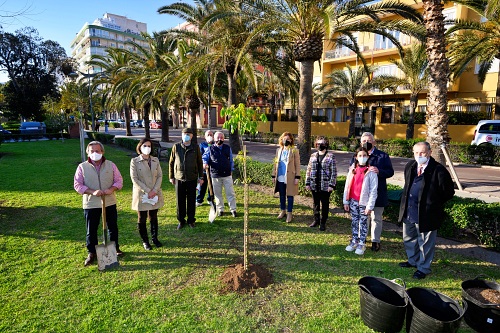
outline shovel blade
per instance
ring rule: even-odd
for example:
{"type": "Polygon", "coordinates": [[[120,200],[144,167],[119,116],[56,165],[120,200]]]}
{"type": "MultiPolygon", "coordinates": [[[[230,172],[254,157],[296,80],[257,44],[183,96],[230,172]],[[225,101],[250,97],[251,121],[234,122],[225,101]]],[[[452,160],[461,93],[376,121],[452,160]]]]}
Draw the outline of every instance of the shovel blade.
{"type": "Polygon", "coordinates": [[[208,219],[210,223],[214,223],[213,222],[217,216],[217,212],[215,206],[213,205],[211,205],[209,213],[209,215],[208,219]]]}
{"type": "Polygon", "coordinates": [[[96,245],[96,249],[98,268],[99,271],[103,271],[103,270],[119,266],[117,258],[117,254],[116,252],[115,241],[104,244],[96,245]]]}

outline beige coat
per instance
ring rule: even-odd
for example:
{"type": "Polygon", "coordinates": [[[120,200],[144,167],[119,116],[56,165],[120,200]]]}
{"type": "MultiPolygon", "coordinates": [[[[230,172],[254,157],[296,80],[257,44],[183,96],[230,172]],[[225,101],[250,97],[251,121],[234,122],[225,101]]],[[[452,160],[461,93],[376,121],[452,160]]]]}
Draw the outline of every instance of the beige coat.
{"type": "MultiPolygon", "coordinates": [[[[298,184],[295,186],[294,179],[300,179],[300,157],[298,149],[294,148],[285,148],[290,149],[290,153],[287,164],[286,169],[286,176],[285,183],[287,184],[286,191],[286,196],[294,196],[298,194],[298,184]]],[[[275,187],[275,193],[277,193],[277,179],[278,165],[281,153],[283,148],[279,147],[276,152],[275,163],[274,162],[273,172],[272,176],[275,177],[276,184],[275,187]]]]}
{"type": "Polygon", "coordinates": [[[142,155],[132,159],[130,165],[130,174],[133,185],[132,202],[132,209],[138,211],[145,211],[159,209],[164,205],[164,201],[161,187],[163,175],[160,163],[157,157],[150,156],[151,162],[151,169],[149,166],[147,160],[143,159],[142,155]],[[147,203],[142,203],[142,196],[146,193],[148,193],[152,190],[156,190],[158,197],[158,202],[154,205],[147,203]]]}

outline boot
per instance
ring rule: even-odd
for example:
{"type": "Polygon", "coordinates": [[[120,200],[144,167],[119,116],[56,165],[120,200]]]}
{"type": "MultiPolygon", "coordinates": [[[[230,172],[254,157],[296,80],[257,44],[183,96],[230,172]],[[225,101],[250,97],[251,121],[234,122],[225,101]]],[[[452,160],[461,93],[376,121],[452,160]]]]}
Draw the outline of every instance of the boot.
{"type": "Polygon", "coordinates": [[[162,245],[162,244],[158,239],[158,223],[157,219],[155,220],[151,220],[150,223],[151,227],[151,231],[152,241],[156,247],[161,247],[162,245]]]}
{"type": "Polygon", "coordinates": [[[319,230],[321,231],[325,231],[326,229],[326,224],[325,222],[321,222],[320,225],[320,226],[319,230]]]}
{"type": "Polygon", "coordinates": [[[280,219],[284,218],[286,214],[286,210],[281,210],[280,214],[276,217],[279,219],[280,219]]]}
{"type": "Polygon", "coordinates": [[[149,242],[148,237],[146,225],[145,223],[138,223],[137,225],[140,236],[142,240],[144,249],[147,250],[151,250],[152,248],[149,242]]]}
{"type": "Polygon", "coordinates": [[[290,223],[292,220],[292,212],[287,212],[287,214],[286,223],[290,223]]]}

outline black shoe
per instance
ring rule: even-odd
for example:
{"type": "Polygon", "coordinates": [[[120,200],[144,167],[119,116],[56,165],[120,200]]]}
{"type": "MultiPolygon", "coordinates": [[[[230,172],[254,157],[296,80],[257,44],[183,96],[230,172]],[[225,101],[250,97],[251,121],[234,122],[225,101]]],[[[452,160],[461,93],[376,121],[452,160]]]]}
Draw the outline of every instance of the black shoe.
{"type": "Polygon", "coordinates": [[[418,270],[416,271],[415,272],[412,277],[415,279],[416,279],[420,280],[425,278],[426,276],[426,274],[418,270]]]}
{"type": "Polygon", "coordinates": [[[143,245],[144,249],[150,251],[148,250],[152,250],[152,248],[149,242],[143,242],[143,245]]]}
{"type": "Polygon", "coordinates": [[[223,211],[219,211],[218,214],[218,216],[222,217],[224,214],[224,212],[223,211]]]}
{"type": "Polygon", "coordinates": [[[237,217],[237,212],[235,211],[231,211],[232,217],[235,218],[237,217]]]}
{"type": "Polygon", "coordinates": [[[318,227],[320,224],[320,223],[316,221],[314,222],[313,223],[309,225],[309,227],[314,228],[314,227],[318,227]]]}
{"type": "Polygon", "coordinates": [[[190,228],[194,228],[195,227],[195,223],[193,223],[195,222],[188,224],[190,228]]]}
{"type": "Polygon", "coordinates": [[[157,247],[162,247],[163,244],[157,239],[154,239],[152,240],[154,245],[157,247]]]}
{"type": "Polygon", "coordinates": [[[97,255],[93,253],[89,253],[87,258],[86,259],[84,263],[84,266],[88,266],[92,264],[95,260],[96,256],[97,255]]]}
{"type": "Polygon", "coordinates": [[[185,224],[186,223],[179,223],[177,226],[177,230],[181,230],[180,229],[184,228],[185,224]]]}
{"type": "Polygon", "coordinates": [[[320,224],[320,226],[319,230],[321,231],[325,231],[326,229],[326,224],[320,224]]]}
{"type": "Polygon", "coordinates": [[[372,245],[371,250],[377,252],[379,251],[381,247],[380,244],[381,243],[376,242],[372,242],[372,245]]]}
{"type": "Polygon", "coordinates": [[[400,267],[405,268],[414,268],[417,266],[412,265],[407,261],[405,262],[400,262],[399,265],[400,267]]]}

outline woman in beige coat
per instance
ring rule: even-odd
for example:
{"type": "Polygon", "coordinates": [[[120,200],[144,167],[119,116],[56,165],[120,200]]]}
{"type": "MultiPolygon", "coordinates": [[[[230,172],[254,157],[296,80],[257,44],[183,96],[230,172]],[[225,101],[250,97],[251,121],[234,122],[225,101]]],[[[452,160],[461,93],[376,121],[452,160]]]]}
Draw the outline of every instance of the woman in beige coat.
{"type": "Polygon", "coordinates": [[[148,138],[144,138],[137,144],[136,152],[140,155],[132,159],[130,165],[130,174],[133,184],[132,205],[132,209],[138,211],[138,230],[142,239],[143,245],[146,250],[151,250],[152,248],[149,242],[146,224],[147,217],[149,216],[152,242],[158,247],[162,247],[162,243],[158,240],[158,219],[157,217],[158,209],[164,205],[164,201],[161,188],[162,180],[162,170],[160,164],[159,159],[150,155],[153,145],[152,141],[148,138]]]}
{"type": "Polygon", "coordinates": [[[300,178],[300,158],[299,151],[294,146],[294,140],[293,135],[289,132],[284,132],[279,139],[279,143],[280,147],[277,149],[276,154],[272,177],[275,184],[275,189],[274,193],[279,193],[280,199],[280,207],[281,211],[277,219],[282,219],[286,216],[286,222],[289,223],[292,219],[292,213],[294,201],[294,196],[298,194],[298,185],[300,178]],[[288,205],[285,204],[288,199],[288,205]]]}

